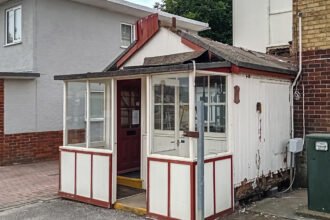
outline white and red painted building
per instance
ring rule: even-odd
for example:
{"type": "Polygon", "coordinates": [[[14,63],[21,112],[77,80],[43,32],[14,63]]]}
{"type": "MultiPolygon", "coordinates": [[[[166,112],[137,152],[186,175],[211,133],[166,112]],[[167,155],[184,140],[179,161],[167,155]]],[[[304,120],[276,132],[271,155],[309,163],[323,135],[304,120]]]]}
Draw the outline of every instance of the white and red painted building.
{"type": "Polygon", "coordinates": [[[295,67],[284,60],[258,52],[249,51],[223,44],[177,29],[173,18],[173,26],[167,27],[158,22],[158,17],[156,13],[143,19],[137,25],[137,40],[126,50],[103,72],[93,72],[69,75],[57,75],[55,79],[64,81],[64,142],[60,149],[60,193],[62,197],[110,208],[117,203],[118,177],[137,170],[143,187],[146,191],[147,216],[158,219],[196,219],[196,173],[197,143],[196,138],[184,136],[185,132],[196,130],[195,106],[197,101],[204,100],[205,107],[205,218],[213,219],[233,211],[235,199],[244,197],[244,189],[250,193],[260,190],[266,190],[286,179],[289,162],[286,146],[290,136],[290,102],[289,98],[291,81],[295,74],[295,67]]]}

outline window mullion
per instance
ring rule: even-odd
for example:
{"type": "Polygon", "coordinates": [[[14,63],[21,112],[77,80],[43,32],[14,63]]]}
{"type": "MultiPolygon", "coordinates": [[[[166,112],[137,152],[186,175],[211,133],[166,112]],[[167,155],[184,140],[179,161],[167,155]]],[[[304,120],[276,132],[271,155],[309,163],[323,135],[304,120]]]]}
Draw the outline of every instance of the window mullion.
{"type": "Polygon", "coordinates": [[[208,85],[207,83],[208,87],[208,91],[207,89],[208,93],[208,97],[207,110],[208,111],[207,114],[207,132],[210,132],[210,119],[211,113],[210,115],[211,110],[210,107],[211,109],[210,102],[211,99],[210,94],[210,76],[208,76],[208,85]]]}
{"type": "Polygon", "coordinates": [[[88,80],[86,83],[87,90],[86,107],[86,147],[89,148],[90,146],[90,83],[88,80]]]}

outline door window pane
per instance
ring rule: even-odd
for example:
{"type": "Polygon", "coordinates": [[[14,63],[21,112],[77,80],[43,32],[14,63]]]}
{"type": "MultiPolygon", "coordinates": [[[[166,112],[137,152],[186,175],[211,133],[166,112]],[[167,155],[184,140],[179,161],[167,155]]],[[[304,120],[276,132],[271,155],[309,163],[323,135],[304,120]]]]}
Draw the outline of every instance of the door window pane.
{"type": "Polygon", "coordinates": [[[173,105],[164,105],[163,116],[163,130],[173,130],[175,129],[174,124],[175,126],[175,106],[173,105]]]}

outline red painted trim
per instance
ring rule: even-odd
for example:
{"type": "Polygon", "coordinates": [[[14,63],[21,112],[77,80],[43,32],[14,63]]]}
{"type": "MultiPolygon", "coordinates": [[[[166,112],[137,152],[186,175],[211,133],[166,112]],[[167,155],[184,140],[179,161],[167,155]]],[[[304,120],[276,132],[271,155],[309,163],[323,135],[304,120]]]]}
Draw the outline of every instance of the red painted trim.
{"type": "Polygon", "coordinates": [[[216,72],[225,73],[231,73],[231,68],[229,67],[224,67],[220,68],[213,68],[205,69],[203,70],[216,72]]]}
{"type": "Polygon", "coordinates": [[[109,158],[109,202],[112,206],[112,185],[113,187],[112,178],[112,167],[113,169],[112,160],[112,155],[110,155],[109,158]]]}
{"type": "Polygon", "coordinates": [[[232,194],[231,199],[231,208],[233,212],[234,210],[234,191],[233,176],[233,157],[231,157],[231,196],[232,194]]]}
{"type": "Polygon", "coordinates": [[[171,204],[170,199],[171,201],[171,194],[170,196],[171,192],[171,164],[172,163],[168,162],[168,211],[167,209],[169,218],[171,215],[171,204]]]}
{"type": "Polygon", "coordinates": [[[139,50],[151,39],[152,39],[154,35],[158,32],[159,28],[158,21],[158,14],[152,14],[150,15],[145,17],[136,22],[136,26],[137,40],[134,46],[127,51],[125,55],[118,60],[116,64],[117,68],[121,67],[139,50]]]}
{"type": "Polygon", "coordinates": [[[74,175],[74,195],[78,194],[77,193],[77,153],[75,153],[75,160],[74,175]]]}
{"type": "Polygon", "coordinates": [[[168,162],[178,164],[191,165],[196,162],[188,161],[183,161],[168,159],[158,158],[154,158],[150,157],[148,158],[150,161],[163,162],[168,162]]]}
{"type": "MultiPolygon", "coordinates": [[[[91,156],[91,167],[90,174],[91,172],[90,189],[90,198],[84,197],[77,195],[77,153],[82,153],[69,150],[68,151],[64,150],[66,152],[72,152],[75,154],[74,171],[74,194],[67,193],[63,192],[59,188],[59,196],[73,200],[74,200],[86,203],[91,204],[102,207],[110,208],[112,204],[112,154],[106,154],[100,153],[102,154],[91,152],[86,153],[92,155],[91,156]],[[106,156],[109,157],[109,198],[108,202],[101,201],[96,199],[93,199],[93,165],[94,155],[102,156],[106,156]]],[[[61,173],[59,179],[60,181],[61,179],[61,173]]],[[[82,152],[84,153],[87,154],[85,153],[87,152],[82,152]]]]}
{"type": "Polygon", "coordinates": [[[150,196],[149,198],[150,194],[150,160],[148,157],[147,162],[147,213],[150,213],[150,196]]]}
{"type": "Polygon", "coordinates": [[[58,191],[61,191],[61,153],[59,150],[59,187],[58,191]]]}
{"type": "Polygon", "coordinates": [[[214,208],[214,214],[216,214],[216,180],[215,165],[215,161],[211,162],[213,163],[213,194],[214,204],[213,202],[214,208]]]}
{"type": "Polygon", "coordinates": [[[93,152],[91,155],[91,168],[90,175],[91,173],[90,188],[90,198],[93,198],[93,152]]]}
{"type": "Polygon", "coordinates": [[[195,173],[195,166],[194,164],[190,166],[190,180],[191,184],[190,184],[191,204],[191,219],[194,220],[195,220],[196,216],[196,210],[195,212],[196,206],[196,195],[195,191],[196,187],[196,183],[195,178],[196,178],[195,173]]]}
{"type": "MultiPolygon", "coordinates": [[[[225,156],[217,157],[213,158],[207,159],[203,162],[207,163],[217,161],[224,160],[232,158],[232,155],[229,155],[225,156]]],[[[196,163],[197,165],[197,162],[196,163]]]]}
{"type": "Polygon", "coordinates": [[[106,208],[111,208],[111,204],[109,202],[99,201],[101,200],[92,199],[80,196],[67,193],[61,192],[58,193],[58,194],[60,197],[72,200],[77,201],[94,205],[106,208]]]}
{"type": "Polygon", "coordinates": [[[232,64],[231,71],[232,73],[239,74],[252,75],[263,76],[276,78],[287,79],[291,80],[294,79],[294,76],[273,72],[259,70],[248,68],[236,66],[237,65],[232,64]]]}
{"type": "Polygon", "coordinates": [[[181,38],[181,43],[182,43],[192,49],[196,51],[205,51],[205,49],[201,47],[186,39],[182,37],[181,38]]]}
{"type": "Polygon", "coordinates": [[[112,152],[107,153],[103,152],[91,152],[79,150],[77,149],[78,150],[68,149],[60,149],[60,151],[67,152],[77,153],[86,154],[92,154],[100,156],[107,156],[112,155],[112,152]]]}
{"type": "MultiPolygon", "coordinates": [[[[170,181],[170,176],[171,172],[170,167],[171,163],[176,164],[181,164],[190,166],[190,183],[191,181],[190,188],[191,200],[190,207],[191,219],[194,220],[196,217],[196,178],[195,171],[197,163],[198,162],[181,161],[168,159],[154,158],[149,157],[147,161],[148,179],[147,184],[147,217],[151,218],[160,219],[174,219],[170,217],[170,188],[171,190],[170,181]],[[149,198],[150,194],[150,161],[163,162],[168,164],[168,216],[164,216],[156,214],[150,212],[150,202],[149,198]]],[[[213,178],[214,204],[214,215],[208,217],[205,219],[216,219],[223,216],[230,214],[234,211],[233,204],[233,159],[232,155],[222,156],[205,160],[205,163],[213,163],[213,178]],[[231,206],[230,208],[219,213],[216,213],[216,169],[215,164],[216,166],[216,161],[226,160],[230,158],[231,164],[231,206]]]]}

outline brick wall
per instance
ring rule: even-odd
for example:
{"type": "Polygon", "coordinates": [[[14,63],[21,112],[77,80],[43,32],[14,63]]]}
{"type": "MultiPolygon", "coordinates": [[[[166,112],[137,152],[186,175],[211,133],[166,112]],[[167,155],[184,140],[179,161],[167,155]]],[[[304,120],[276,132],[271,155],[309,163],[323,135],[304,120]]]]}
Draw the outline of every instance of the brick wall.
{"type": "Polygon", "coordinates": [[[330,1],[326,0],[293,0],[293,48],[294,55],[297,51],[298,45],[298,21],[297,14],[302,11],[303,15],[302,21],[303,25],[303,32],[302,30],[303,38],[303,51],[319,50],[330,49],[330,14],[329,16],[330,8],[330,1]]]}
{"type": "Polygon", "coordinates": [[[62,131],[54,131],[40,132],[30,133],[12,134],[8,135],[4,134],[4,80],[0,80],[0,165],[7,165],[15,163],[25,163],[45,160],[49,160],[58,159],[59,152],[58,148],[62,143],[62,131]]]}
{"type": "MultiPolygon", "coordinates": [[[[302,36],[303,58],[303,69],[301,81],[299,83],[298,90],[302,95],[302,83],[305,88],[305,104],[306,134],[313,133],[330,133],[330,1],[326,0],[293,0],[293,46],[292,55],[298,58],[298,12],[302,12],[302,36]]],[[[307,175],[306,150],[297,156],[297,182],[299,186],[307,186],[307,175]]],[[[303,128],[302,99],[295,101],[294,117],[295,129],[295,136],[301,137],[303,133],[303,128]]]]}

